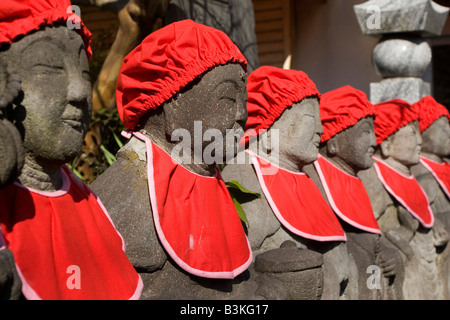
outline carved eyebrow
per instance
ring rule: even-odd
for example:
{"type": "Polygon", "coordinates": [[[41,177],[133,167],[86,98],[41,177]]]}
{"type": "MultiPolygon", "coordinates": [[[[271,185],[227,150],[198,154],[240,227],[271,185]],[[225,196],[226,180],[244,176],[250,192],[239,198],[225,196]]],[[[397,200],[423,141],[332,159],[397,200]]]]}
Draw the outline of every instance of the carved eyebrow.
{"type": "Polygon", "coordinates": [[[238,90],[239,86],[238,84],[235,80],[231,79],[225,79],[221,81],[212,89],[215,90],[219,87],[219,86],[228,84],[232,84],[236,90],[237,88],[238,90]]]}
{"type": "Polygon", "coordinates": [[[33,40],[24,47],[20,52],[21,53],[22,53],[26,50],[33,44],[39,42],[45,42],[46,44],[50,44],[56,46],[61,49],[64,49],[64,47],[62,43],[60,42],[51,41],[53,40],[51,37],[47,36],[43,37],[41,37],[33,40]]]}

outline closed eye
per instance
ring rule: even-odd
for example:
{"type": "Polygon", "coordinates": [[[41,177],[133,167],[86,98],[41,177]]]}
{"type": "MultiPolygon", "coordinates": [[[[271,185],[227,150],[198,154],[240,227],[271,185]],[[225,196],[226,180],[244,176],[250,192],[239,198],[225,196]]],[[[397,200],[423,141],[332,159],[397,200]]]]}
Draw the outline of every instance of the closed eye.
{"type": "Polygon", "coordinates": [[[31,71],[41,74],[48,74],[63,73],[65,72],[64,67],[60,66],[54,66],[43,64],[37,64],[31,67],[31,71]]]}
{"type": "Polygon", "coordinates": [[[224,97],[220,97],[219,100],[224,100],[234,102],[236,102],[236,98],[227,96],[222,96],[224,97]]]}

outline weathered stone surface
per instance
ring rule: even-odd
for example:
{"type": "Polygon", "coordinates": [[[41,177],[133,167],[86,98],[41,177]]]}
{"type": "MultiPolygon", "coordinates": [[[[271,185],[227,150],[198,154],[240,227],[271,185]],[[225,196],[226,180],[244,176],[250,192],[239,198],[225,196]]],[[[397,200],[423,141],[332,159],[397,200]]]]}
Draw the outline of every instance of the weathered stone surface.
{"type": "Polygon", "coordinates": [[[414,41],[403,39],[388,39],[377,44],[373,52],[373,61],[374,67],[378,74],[384,78],[401,77],[421,77],[431,62],[431,50],[427,42],[419,40],[414,41]]]}
{"type": "Polygon", "coordinates": [[[262,283],[256,292],[264,296],[273,297],[273,294],[269,293],[268,287],[278,287],[277,291],[287,299],[314,300],[318,299],[322,296],[323,286],[323,274],[322,270],[323,260],[323,256],[319,253],[313,251],[298,248],[294,242],[290,241],[285,241],[280,248],[267,251],[258,255],[255,260],[255,270],[265,275],[263,279],[269,283],[266,284],[262,283]],[[280,282],[285,286],[276,286],[280,282]]]}
{"type": "Polygon", "coordinates": [[[7,299],[15,300],[20,298],[22,285],[16,269],[13,255],[9,249],[0,250],[0,300],[9,300],[7,299]]]}
{"type": "Polygon", "coordinates": [[[13,68],[0,64],[0,188],[7,185],[16,179],[20,173],[24,163],[25,153],[22,142],[22,138],[18,130],[13,124],[12,106],[13,102],[19,98],[22,89],[21,84],[21,78],[13,68]]]}
{"type": "Polygon", "coordinates": [[[323,263],[323,258],[321,254],[313,251],[300,249],[292,242],[293,246],[283,246],[277,249],[273,249],[262,253],[257,256],[255,260],[255,268],[258,272],[267,273],[276,273],[300,271],[320,267],[323,263]]]}
{"type": "Polygon", "coordinates": [[[398,77],[394,78],[385,79],[377,83],[370,83],[370,101],[375,104],[379,102],[385,101],[397,98],[402,99],[410,103],[413,103],[421,99],[422,97],[431,93],[431,89],[430,84],[424,81],[420,78],[410,77],[398,77]]]}
{"type": "Polygon", "coordinates": [[[445,23],[449,9],[429,0],[372,0],[356,5],[355,4],[354,8],[362,33],[368,35],[380,35],[389,33],[412,32],[419,32],[423,34],[440,34],[445,23]],[[379,19],[379,26],[371,19],[379,19]],[[377,13],[380,16],[376,17],[377,13]]]}

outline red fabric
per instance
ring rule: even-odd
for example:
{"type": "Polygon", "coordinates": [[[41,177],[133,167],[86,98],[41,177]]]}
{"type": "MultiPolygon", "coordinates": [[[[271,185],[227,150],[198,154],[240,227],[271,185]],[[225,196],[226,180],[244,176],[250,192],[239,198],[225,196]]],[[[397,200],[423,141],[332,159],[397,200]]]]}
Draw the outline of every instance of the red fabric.
{"type": "Polygon", "coordinates": [[[421,133],[431,125],[435,121],[442,116],[446,116],[450,121],[450,114],[446,107],[436,101],[433,97],[429,96],[425,96],[414,104],[414,109],[415,107],[419,114],[419,125],[421,133]]]}
{"type": "Polygon", "coordinates": [[[2,0],[0,3],[0,45],[13,43],[19,36],[23,36],[47,26],[65,25],[69,18],[74,19],[73,22],[80,22],[81,29],[73,29],[80,34],[83,39],[89,60],[93,54],[90,46],[91,34],[79,17],[75,16],[71,11],[67,12],[72,3],[68,0],[2,0]]]}
{"type": "Polygon", "coordinates": [[[226,34],[219,30],[195,22],[191,20],[182,20],[166,26],[152,33],[143,40],[141,44],[126,56],[123,62],[118,79],[116,95],[119,115],[126,128],[133,129],[137,124],[141,116],[151,109],[155,109],[200,75],[218,65],[222,65],[229,62],[240,63],[247,72],[247,60],[226,34]]]}
{"type": "Polygon", "coordinates": [[[366,93],[347,85],[343,87],[327,92],[321,96],[320,107],[320,112],[323,130],[323,133],[321,137],[321,142],[325,142],[338,133],[356,124],[361,119],[368,116],[374,115],[374,111],[372,103],[367,98],[366,93]]]}
{"type": "Polygon", "coordinates": [[[314,182],[304,173],[298,173],[279,168],[255,155],[252,158],[259,181],[268,202],[280,222],[290,231],[300,236],[314,240],[321,241],[345,241],[347,238],[337,218],[325,200],[314,182]]]}
{"type": "Polygon", "coordinates": [[[416,108],[404,100],[398,99],[394,99],[388,101],[382,102],[375,105],[375,111],[374,128],[377,144],[381,144],[384,140],[404,126],[419,119],[419,115],[416,108]]]}
{"type": "Polygon", "coordinates": [[[413,175],[407,177],[398,172],[381,160],[377,160],[374,164],[374,167],[380,180],[388,192],[409,212],[425,227],[429,228],[433,226],[434,220],[433,213],[429,205],[428,199],[425,193],[413,175]]]}
{"type": "Polygon", "coordinates": [[[147,169],[150,199],[156,229],[160,240],[167,252],[180,267],[188,272],[197,276],[211,278],[233,278],[247,269],[252,260],[252,253],[243,226],[227,188],[221,177],[206,177],[190,172],[172,159],[170,155],[154,144],[147,138],[135,132],[138,138],[146,141],[147,151],[147,169]]]}
{"type": "Polygon", "coordinates": [[[0,224],[7,248],[12,251],[22,279],[22,290],[26,298],[31,299],[72,300],[122,299],[139,298],[141,288],[141,280],[123,251],[123,241],[96,197],[85,185],[79,185],[80,181],[75,181],[68,168],[64,168],[63,187],[59,191],[51,193],[37,192],[17,184],[6,187],[0,191],[0,224]],[[74,265],[79,267],[80,289],[70,289],[67,283],[73,283],[70,277],[74,272],[67,268],[74,265]]]}
{"type": "Polygon", "coordinates": [[[248,102],[247,100],[248,119],[246,123],[245,135],[247,142],[249,138],[257,135],[270,127],[277,118],[282,114],[285,109],[307,97],[315,97],[320,98],[320,94],[312,80],[302,71],[284,69],[268,66],[262,66],[255,70],[248,76],[247,82],[248,102]]]}
{"type": "Polygon", "coordinates": [[[352,176],[344,172],[329,161],[319,154],[318,158],[314,163],[320,179],[327,195],[330,205],[336,214],[342,219],[351,225],[359,229],[373,233],[381,233],[378,223],[374,215],[370,199],[362,182],[358,177],[352,176]]]}
{"type": "Polygon", "coordinates": [[[423,156],[421,156],[420,161],[430,172],[434,177],[443,190],[447,197],[450,199],[450,163],[447,162],[441,163],[434,161],[423,156]]]}

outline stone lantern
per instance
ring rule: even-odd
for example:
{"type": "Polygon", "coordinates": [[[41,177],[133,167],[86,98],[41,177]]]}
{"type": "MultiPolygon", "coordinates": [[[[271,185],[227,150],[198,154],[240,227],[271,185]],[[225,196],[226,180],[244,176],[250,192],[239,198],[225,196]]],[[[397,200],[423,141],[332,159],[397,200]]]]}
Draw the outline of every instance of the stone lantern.
{"type": "Polygon", "coordinates": [[[430,63],[432,57],[431,48],[423,37],[431,35],[437,35],[441,33],[449,12],[449,8],[437,4],[430,0],[371,0],[354,6],[354,10],[361,29],[364,34],[380,38],[379,43],[375,46],[372,56],[373,65],[376,71],[383,79],[379,83],[370,83],[370,99],[373,104],[391,99],[398,98],[414,103],[424,96],[431,94],[430,83],[425,82],[422,78],[430,63]]]}

